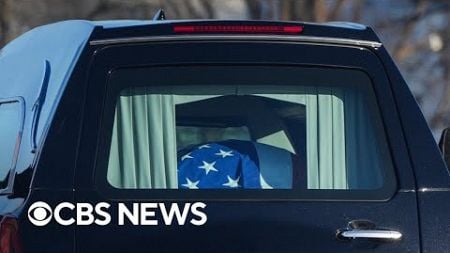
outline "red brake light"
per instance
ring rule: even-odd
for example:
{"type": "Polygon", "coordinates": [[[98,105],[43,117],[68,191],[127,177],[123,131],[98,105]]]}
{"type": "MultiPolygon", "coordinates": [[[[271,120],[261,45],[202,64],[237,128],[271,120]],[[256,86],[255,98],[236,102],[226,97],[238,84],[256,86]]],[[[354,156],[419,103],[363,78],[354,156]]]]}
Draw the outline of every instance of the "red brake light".
{"type": "Polygon", "coordinates": [[[16,219],[9,217],[4,217],[0,222],[0,253],[22,253],[22,250],[21,245],[19,241],[18,229],[18,225],[16,219]]]}
{"type": "Polygon", "coordinates": [[[172,30],[176,33],[270,33],[291,34],[295,34],[303,32],[303,26],[287,25],[175,25],[172,30]]]}

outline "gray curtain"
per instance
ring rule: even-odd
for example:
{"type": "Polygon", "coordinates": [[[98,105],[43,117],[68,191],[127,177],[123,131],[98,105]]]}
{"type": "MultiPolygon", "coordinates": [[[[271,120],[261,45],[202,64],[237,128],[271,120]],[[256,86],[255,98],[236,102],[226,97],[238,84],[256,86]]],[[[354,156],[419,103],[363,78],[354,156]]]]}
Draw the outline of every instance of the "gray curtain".
{"type": "Polygon", "coordinates": [[[307,162],[307,189],[375,189],[382,186],[382,176],[383,156],[379,148],[381,144],[375,134],[375,128],[378,118],[369,111],[368,106],[375,102],[356,89],[316,87],[303,87],[302,95],[286,94],[260,94],[260,96],[306,105],[307,152],[306,156],[307,162]]]}
{"type": "Polygon", "coordinates": [[[108,180],[113,187],[122,188],[178,188],[177,175],[177,163],[175,123],[175,109],[173,96],[169,95],[157,95],[133,94],[132,89],[122,93],[117,101],[116,112],[113,129],[112,139],[108,169],[108,180]]]}

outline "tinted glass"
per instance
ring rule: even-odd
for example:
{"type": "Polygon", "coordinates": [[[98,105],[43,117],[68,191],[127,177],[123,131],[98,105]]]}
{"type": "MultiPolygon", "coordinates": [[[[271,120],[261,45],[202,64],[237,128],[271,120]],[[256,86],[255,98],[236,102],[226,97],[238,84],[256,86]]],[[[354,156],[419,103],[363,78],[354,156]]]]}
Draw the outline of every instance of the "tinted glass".
{"type": "Polygon", "coordinates": [[[133,87],[123,88],[116,97],[107,171],[107,180],[113,187],[131,189],[301,189],[353,190],[376,189],[383,187],[386,169],[393,170],[373,92],[368,78],[360,78],[361,74],[357,71],[360,82],[355,85],[337,81],[332,85],[285,85],[278,83],[271,85],[247,84],[243,85],[187,86],[161,86],[151,83],[144,87],[133,87]]]}
{"type": "Polygon", "coordinates": [[[9,174],[11,169],[13,165],[13,159],[14,153],[16,146],[17,140],[19,136],[20,120],[20,104],[17,102],[9,102],[7,103],[0,103],[0,141],[1,139],[0,148],[0,189],[3,189],[7,187],[9,174]]]}

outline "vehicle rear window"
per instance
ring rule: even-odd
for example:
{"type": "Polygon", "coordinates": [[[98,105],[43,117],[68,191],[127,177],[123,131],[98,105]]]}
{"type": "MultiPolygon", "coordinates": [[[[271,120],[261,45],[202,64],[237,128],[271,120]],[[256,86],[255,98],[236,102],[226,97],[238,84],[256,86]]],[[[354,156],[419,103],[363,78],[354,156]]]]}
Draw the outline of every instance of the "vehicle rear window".
{"type": "Polygon", "coordinates": [[[5,189],[8,185],[8,179],[15,162],[15,151],[17,147],[21,123],[21,106],[19,102],[14,100],[0,100],[0,141],[1,139],[0,148],[0,189],[5,189]]]}
{"type": "Polygon", "coordinates": [[[386,169],[393,169],[384,135],[375,97],[368,78],[360,78],[361,73],[354,71],[359,80],[356,84],[337,79],[328,84],[285,84],[275,82],[271,85],[254,83],[248,78],[243,84],[193,85],[162,85],[152,83],[137,87],[126,83],[116,96],[107,167],[107,180],[114,188],[131,189],[180,189],[184,190],[221,189],[225,190],[240,189],[320,189],[347,190],[376,189],[383,187],[386,169]]]}

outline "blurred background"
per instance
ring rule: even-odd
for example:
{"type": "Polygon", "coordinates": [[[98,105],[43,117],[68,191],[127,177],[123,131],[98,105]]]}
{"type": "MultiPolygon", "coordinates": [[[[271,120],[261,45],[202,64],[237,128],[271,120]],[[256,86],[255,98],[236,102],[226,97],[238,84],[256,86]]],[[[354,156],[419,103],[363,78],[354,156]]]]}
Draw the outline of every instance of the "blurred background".
{"type": "Polygon", "coordinates": [[[438,139],[443,128],[450,126],[450,79],[449,75],[450,61],[450,0],[301,0],[138,0],[0,0],[0,48],[21,34],[37,26],[62,20],[73,19],[103,20],[108,19],[151,19],[159,8],[164,8],[167,19],[246,19],[324,22],[331,21],[348,21],[366,24],[374,29],[394,59],[416,97],[436,139],[438,139]]]}

